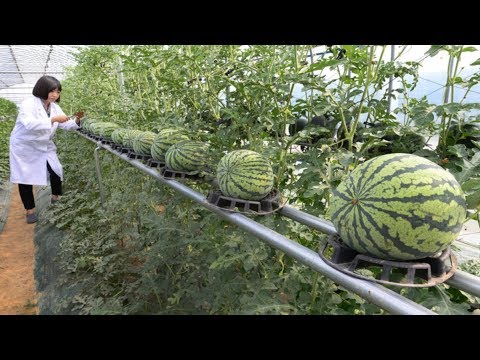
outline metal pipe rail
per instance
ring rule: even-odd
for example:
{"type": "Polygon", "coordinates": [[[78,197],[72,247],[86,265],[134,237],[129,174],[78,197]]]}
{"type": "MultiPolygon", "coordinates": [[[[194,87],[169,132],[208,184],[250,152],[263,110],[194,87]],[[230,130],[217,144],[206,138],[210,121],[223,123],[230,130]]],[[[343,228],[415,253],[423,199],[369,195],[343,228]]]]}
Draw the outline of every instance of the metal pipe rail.
{"type": "Polygon", "coordinates": [[[316,271],[329,278],[333,281],[392,314],[407,315],[436,315],[436,313],[393,291],[376,283],[353,277],[335,269],[322,260],[316,252],[302,245],[239,213],[235,213],[221,209],[209,203],[204,195],[179,182],[172,179],[166,179],[155,169],[147,166],[140,161],[128,158],[127,154],[121,154],[108,145],[92,139],[79,132],[82,136],[115,155],[121,158],[140,170],[176,190],[185,196],[193,200],[206,208],[254,235],[273,247],[280,250],[316,271]]]}

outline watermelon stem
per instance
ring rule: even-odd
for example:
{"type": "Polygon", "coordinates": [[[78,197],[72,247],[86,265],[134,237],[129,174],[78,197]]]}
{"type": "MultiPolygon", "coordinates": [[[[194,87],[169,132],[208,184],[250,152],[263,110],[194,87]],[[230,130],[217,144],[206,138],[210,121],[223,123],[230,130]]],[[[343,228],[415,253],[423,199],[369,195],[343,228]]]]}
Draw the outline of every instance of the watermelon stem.
{"type": "Polygon", "coordinates": [[[350,129],[350,131],[346,132],[346,136],[348,143],[348,150],[352,152],[353,144],[353,138],[356,131],[357,126],[360,120],[360,118],[364,104],[365,99],[368,97],[368,89],[373,79],[373,72],[372,65],[375,52],[375,46],[370,48],[370,52],[369,59],[367,63],[366,77],[365,81],[364,88],[360,102],[357,115],[354,122],[350,129]]]}
{"type": "Polygon", "coordinates": [[[318,291],[318,281],[319,273],[315,271],[314,275],[311,293],[311,301],[310,308],[313,309],[316,302],[318,291]]]}

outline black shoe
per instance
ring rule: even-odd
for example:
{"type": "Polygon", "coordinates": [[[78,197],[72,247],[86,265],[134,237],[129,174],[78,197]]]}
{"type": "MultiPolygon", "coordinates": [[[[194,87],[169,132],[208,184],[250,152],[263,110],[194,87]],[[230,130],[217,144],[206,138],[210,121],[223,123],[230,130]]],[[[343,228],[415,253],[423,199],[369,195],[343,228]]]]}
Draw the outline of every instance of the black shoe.
{"type": "Polygon", "coordinates": [[[26,217],[26,221],[29,225],[30,224],[34,223],[38,221],[38,217],[36,213],[31,213],[33,214],[27,214],[26,217]]]}

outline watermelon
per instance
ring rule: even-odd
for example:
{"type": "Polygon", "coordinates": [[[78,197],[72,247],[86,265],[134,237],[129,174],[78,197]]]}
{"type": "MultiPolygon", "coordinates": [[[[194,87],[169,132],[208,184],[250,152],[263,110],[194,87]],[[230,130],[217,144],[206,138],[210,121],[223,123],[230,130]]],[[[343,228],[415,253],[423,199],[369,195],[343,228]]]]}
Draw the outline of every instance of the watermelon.
{"type": "Polygon", "coordinates": [[[132,142],[134,152],[137,154],[149,155],[150,157],[151,151],[151,147],[156,134],[150,131],[140,131],[134,138],[132,142]]]}
{"type": "Polygon", "coordinates": [[[165,161],[168,168],[177,171],[189,172],[202,170],[206,167],[208,160],[208,152],[209,144],[201,142],[185,140],[187,141],[181,141],[171,146],[167,151],[165,155],[165,161]]]}
{"type": "Polygon", "coordinates": [[[100,134],[101,130],[105,123],[100,121],[96,121],[89,124],[88,125],[88,129],[92,135],[100,136],[100,134]]]}
{"type": "Polygon", "coordinates": [[[414,260],[436,255],[447,247],[456,239],[466,218],[466,205],[465,196],[459,184],[452,174],[429,160],[412,154],[396,153],[376,157],[365,162],[354,169],[333,192],[330,211],[332,221],[343,242],[360,253],[388,260],[414,260]]]}
{"type": "Polygon", "coordinates": [[[237,198],[247,200],[260,200],[270,193],[273,187],[274,179],[272,168],[268,160],[258,153],[250,150],[237,150],[226,154],[221,159],[217,167],[217,179],[221,192],[228,197],[237,198]]]}
{"type": "Polygon", "coordinates": [[[133,149],[133,145],[134,139],[143,131],[136,129],[128,129],[125,133],[122,139],[123,146],[129,148],[133,149]]]}
{"type": "Polygon", "coordinates": [[[114,130],[120,127],[118,124],[110,122],[95,122],[90,124],[88,128],[93,134],[110,140],[111,139],[111,135],[114,130]]]}
{"type": "Polygon", "coordinates": [[[114,130],[111,135],[111,138],[114,143],[118,145],[122,145],[123,144],[123,140],[129,130],[130,129],[122,128],[118,128],[114,130]]]}
{"type": "Polygon", "coordinates": [[[99,121],[91,118],[83,118],[81,122],[81,125],[84,130],[89,133],[92,133],[91,126],[92,125],[97,122],[99,121]]]}
{"type": "Polygon", "coordinates": [[[165,161],[165,155],[168,149],[173,145],[180,141],[189,140],[189,137],[185,133],[184,129],[174,128],[165,128],[158,133],[155,138],[152,144],[151,149],[151,155],[154,160],[161,161],[165,161]]]}
{"type": "Polygon", "coordinates": [[[118,124],[110,122],[106,122],[101,124],[104,125],[100,128],[99,133],[100,136],[106,139],[111,140],[111,135],[114,130],[121,127],[118,124]]]}

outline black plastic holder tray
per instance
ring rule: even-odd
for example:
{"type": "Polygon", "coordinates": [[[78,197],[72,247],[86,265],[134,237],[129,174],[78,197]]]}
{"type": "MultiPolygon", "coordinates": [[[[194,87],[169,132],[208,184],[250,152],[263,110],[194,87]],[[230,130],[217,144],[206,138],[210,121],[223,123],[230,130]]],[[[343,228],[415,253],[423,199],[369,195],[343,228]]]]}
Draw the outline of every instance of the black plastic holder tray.
{"type": "Polygon", "coordinates": [[[131,148],[124,147],[123,145],[115,143],[114,142],[111,146],[113,150],[114,150],[120,153],[127,153],[132,150],[131,149],[131,148]]]}
{"type": "Polygon", "coordinates": [[[146,165],[152,167],[157,168],[161,168],[165,167],[165,162],[155,160],[152,158],[151,158],[147,160],[146,165]]]}
{"type": "Polygon", "coordinates": [[[130,150],[127,155],[128,157],[129,158],[139,160],[143,160],[147,161],[152,157],[149,155],[143,154],[139,154],[135,152],[132,150],[130,150]]]}
{"type": "Polygon", "coordinates": [[[198,171],[194,172],[189,172],[175,171],[164,166],[161,170],[161,174],[164,178],[169,179],[195,179],[197,180],[201,178],[199,175],[198,171]]]}
{"type": "Polygon", "coordinates": [[[231,211],[236,212],[253,214],[264,215],[269,214],[278,210],[283,207],[281,200],[281,195],[275,188],[265,197],[258,201],[252,201],[224,196],[220,190],[214,190],[209,192],[206,199],[210,203],[220,208],[231,211]]]}
{"type": "Polygon", "coordinates": [[[125,153],[127,154],[132,151],[132,149],[128,147],[123,146],[119,146],[119,148],[117,148],[117,151],[121,152],[122,154],[125,153]]]}
{"type": "Polygon", "coordinates": [[[102,139],[101,142],[103,144],[112,146],[114,144],[113,141],[106,139],[102,139]]]}
{"type": "Polygon", "coordinates": [[[381,259],[358,253],[357,251],[350,248],[341,243],[338,236],[330,236],[327,242],[323,245],[319,251],[321,258],[331,266],[349,275],[366,280],[384,284],[405,287],[431,287],[443,282],[450,278],[454,273],[457,267],[457,260],[451,251],[449,246],[439,255],[416,260],[404,261],[398,261],[381,259]],[[370,267],[381,267],[380,278],[375,278],[360,274],[356,271],[359,269],[367,269],[370,267]],[[398,274],[403,272],[404,276],[395,281],[391,279],[392,271],[396,270],[398,274]],[[326,254],[331,251],[330,255],[326,254]]]}

